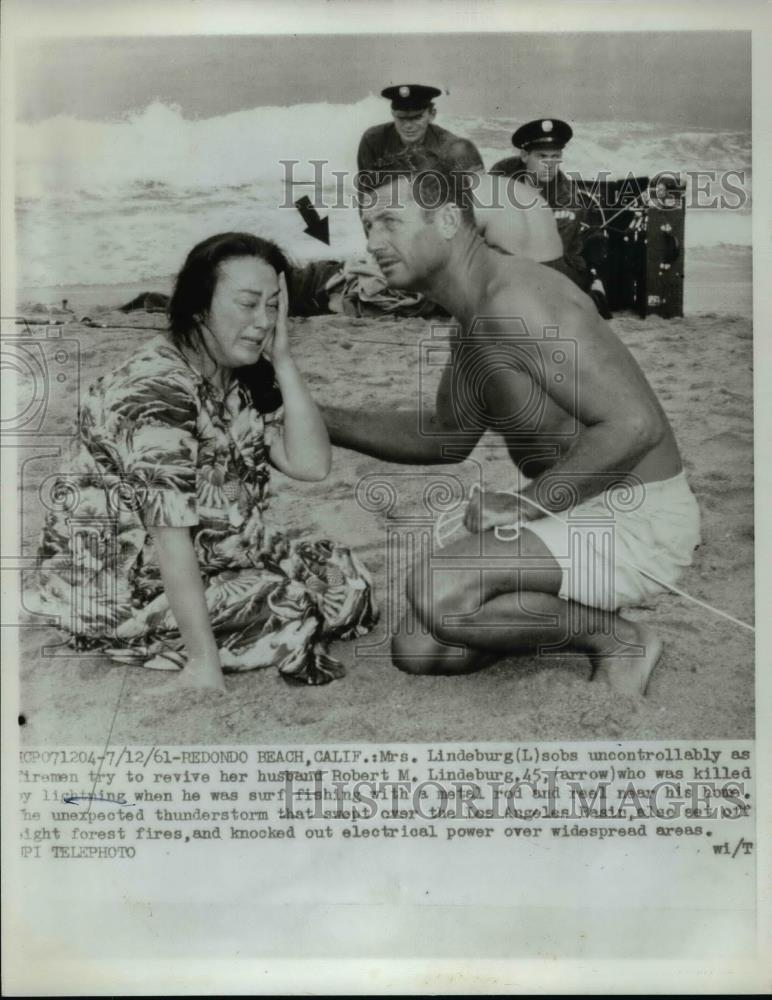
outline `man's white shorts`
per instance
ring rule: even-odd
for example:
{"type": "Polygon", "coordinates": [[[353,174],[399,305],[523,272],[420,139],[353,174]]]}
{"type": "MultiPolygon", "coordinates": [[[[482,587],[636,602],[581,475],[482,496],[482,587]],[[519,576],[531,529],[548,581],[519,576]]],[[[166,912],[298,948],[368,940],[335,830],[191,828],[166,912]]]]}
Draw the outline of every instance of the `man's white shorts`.
{"type": "Polygon", "coordinates": [[[561,598],[608,610],[644,603],[652,597],[667,590],[666,584],[675,584],[685,568],[691,564],[695,547],[700,544],[700,517],[698,504],[683,471],[671,479],[632,486],[615,487],[559,515],[563,523],[547,515],[522,526],[540,537],[562,569],[561,598]]]}

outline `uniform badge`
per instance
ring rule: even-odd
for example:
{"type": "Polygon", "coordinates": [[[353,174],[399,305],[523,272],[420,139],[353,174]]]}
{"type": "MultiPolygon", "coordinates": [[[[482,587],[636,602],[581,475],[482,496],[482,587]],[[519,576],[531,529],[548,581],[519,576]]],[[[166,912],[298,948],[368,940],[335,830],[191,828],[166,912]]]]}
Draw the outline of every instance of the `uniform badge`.
{"type": "Polygon", "coordinates": [[[542,123],[542,130],[547,133],[553,131],[553,122],[550,120],[544,120],[542,123]]]}
{"type": "Polygon", "coordinates": [[[410,96],[410,88],[404,85],[399,88],[399,93],[401,97],[406,98],[410,96]]]}

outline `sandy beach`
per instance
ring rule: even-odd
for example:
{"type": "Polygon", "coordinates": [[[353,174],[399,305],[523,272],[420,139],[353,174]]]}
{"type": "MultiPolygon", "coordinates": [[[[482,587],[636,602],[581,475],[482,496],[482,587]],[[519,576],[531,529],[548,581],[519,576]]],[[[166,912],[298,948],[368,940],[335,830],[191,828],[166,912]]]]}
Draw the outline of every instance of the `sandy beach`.
{"type": "MultiPolygon", "coordinates": [[[[304,743],[383,741],[549,740],[746,738],[753,736],[754,692],[753,634],[680,597],[668,594],[629,614],[651,625],[665,641],[665,650],[643,701],[616,696],[603,683],[589,683],[589,664],[583,657],[504,659],[486,672],[458,678],[418,678],[396,671],[388,657],[388,630],[404,569],[387,556],[387,530],[404,543],[404,516],[421,512],[426,488],[431,482],[470,483],[480,465],[486,484],[513,484],[513,470],[491,435],[486,435],[467,463],[438,469],[393,466],[336,449],[332,472],[324,483],[300,484],[274,473],[270,517],[274,523],[345,541],[365,560],[373,575],[383,617],[375,632],[356,643],[339,644],[334,651],[347,665],[347,677],[322,688],[288,687],[273,670],[226,677],[227,694],[218,700],[170,690],[170,675],[115,665],[101,658],[43,653],[61,641],[55,630],[28,616],[22,634],[20,713],[26,718],[21,736],[26,744],[100,744],[111,730],[111,743],[157,744],[304,743]],[[387,510],[376,502],[378,481],[393,485],[397,501],[387,510]]],[[[747,622],[753,622],[753,428],[750,284],[713,268],[693,276],[691,304],[697,293],[703,310],[676,320],[616,316],[611,325],[640,363],[673,423],[688,476],[703,512],[703,541],[680,585],[686,592],[747,622]],[[727,302],[730,314],[713,309],[727,302]],[[721,280],[731,292],[721,296],[721,280]]],[[[409,406],[418,368],[419,342],[431,336],[430,323],[421,320],[359,319],[332,315],[294,321],[292,335],[296,357],[319,401],[365,408],[409,406]]],[[[62,336],[79,344],[79,377],[53,393],[47,420],[56,418],[59,432],[74,425],[77,396],[95,377],[117,365],[164,322],[163,314],[123,313],[109,309],[146,290],[168,291],[167,279],[153,284],[22,290],[17,312],[32,317],[57,319],[53,307],[66,297],[72,313],[62,315],[62,336]],[[106,326],[95,329],[78,321],[85,316],[106,326]]],[[[23,554],[34,556],[43,515],[38,489],[59,461],[42,455],[24,463],[21,480],[23,554]]]]}

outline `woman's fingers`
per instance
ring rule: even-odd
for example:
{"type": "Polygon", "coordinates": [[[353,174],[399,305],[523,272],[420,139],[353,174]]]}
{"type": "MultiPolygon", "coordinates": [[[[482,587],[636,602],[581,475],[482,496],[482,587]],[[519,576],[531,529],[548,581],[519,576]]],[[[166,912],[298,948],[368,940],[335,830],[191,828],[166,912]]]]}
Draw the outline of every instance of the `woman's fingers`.
{"type": "Polygon", "coordinates": [[[283,360],[290,356],[290,347],[287,318],[289,305],[288,300],[288,292],[285,273],[280,273],[278,278],[279,282],[279,292],[278,311],[275,328],[270,343],[270,358],[274,362],[283,360]]]}
{"type": "Polygon", "coordinates": [[[278,318],[277,323],[286,327],[288,312],[288,291],[285,272],[279,273],[279,299],[278,318]]]}

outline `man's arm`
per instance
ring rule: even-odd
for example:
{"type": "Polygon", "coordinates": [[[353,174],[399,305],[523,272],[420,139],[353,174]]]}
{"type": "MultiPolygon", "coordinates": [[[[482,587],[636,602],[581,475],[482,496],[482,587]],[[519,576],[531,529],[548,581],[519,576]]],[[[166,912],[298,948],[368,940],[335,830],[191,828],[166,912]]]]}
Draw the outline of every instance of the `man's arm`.
{"type": "Polygon", "coordinates": [[[515,176],[522,172],[524,165],[521,158],[516,156],[501,159],[494,164],[488,172],[492,175],[498,175],[510,177],[515,176]]]}
{"type": "Polygon", "coordinates": [[[357,161],[358,171],[361,172],[370,169],[373,165],[374,159],[365,133],[360,140],[357,155],[357,161]]]}
{"type": "Polygon", "coordinates": [[[421,465],[446,464],[462,461],[472,452],[484,429],[478,422],[470,421],[463,423],[457,419],[451,396],[452,384],[452,368],[449,364],[443,373],[438,391],[436,412],[416,409],[396,411],[389,409],[361,411],[338,407],[320,407],[332,444],[390,462],[421,465]]]}
{"type": "Polygon", "coordinates": [[[378,165],[378,161],[383,154],[381,147],[383,143],[383,126],[370,126],[363,134],[360,140],[357,155],[358,171],[370,170],[378,165]]]}
{"type": "MultiPolygon", "coordinates": [[[[603,491],[612,477],[631,471],[668,433],[667,421],[651,389],[630,353],[588,304],[568,304],[558,312],[534,298],[525,303],[519,294],[516,303],[511,293],[492,303],[491,312],[499,315],[522,316],[528,333],[527,341],[506,332],[507,320],[493,321],[499,324],[500,335],[524,346],[518,349],[521,358],[533,357],[525,366],[529,375],[558,407],[575,419],[576,432],[571,446],[548,471],[535,479],[520,493],[553,511],[564,510],[603,491]],[[541,338],[542,328],[558,326],[561,339],[541,338]],[[553,485],[550,490],[542,488],[543,479],[553,485]],[[566,489],[555,488],[562,481],[566,489]]],[[[486,392],[506,393],[509,380],[522,379],[522,373],[508,373],[498,352],[500,370],[486,387],[486,392]]],[[[524,512],[526,518],[539,517],[536,507],[524,512]]]]}
{"type": "Polygon", "coordinates": [[[562,220],[558,225],[559,232],[563,247],[563,255],[566,261],[577,274],[584,279],[588,274],[588,266],[583,255],[584,235],[581,212],[577,211],[575,220],[562,220]]]}

